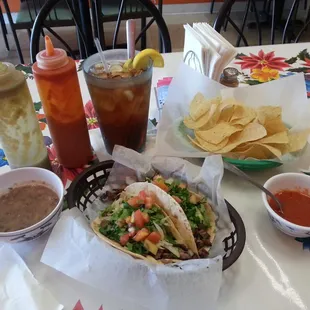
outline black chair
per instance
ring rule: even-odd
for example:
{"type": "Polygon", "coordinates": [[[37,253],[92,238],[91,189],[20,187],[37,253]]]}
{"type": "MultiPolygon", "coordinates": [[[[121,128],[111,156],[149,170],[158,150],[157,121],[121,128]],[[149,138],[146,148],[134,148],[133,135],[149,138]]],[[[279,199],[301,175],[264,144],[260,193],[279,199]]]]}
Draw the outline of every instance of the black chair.
{"type": "Polygon", "coordinates": [[[141,39],[141,49],[145,49],[147,45],[146,38],[146,32],[155,21],[159,29],[160,44],[160,52],[171,52],[171,44],[169,32],[166,24],[162,16],[162,0],[159,1],[158,10],[156,7],[150,0],[92,0],[92,9],[94,33],[100,40],[103,49],[118,48],[122,48],[126,47],[126,43],[117,43],[121,21],[129,19],[141,19],[141,30],[136,39],[136,43],[141,39]],[[112,21],[116,21],[116,25],[114,33],[112,46],[106,43],[103,23],[112,21]],[[152,19],[146,24],[146,18],[150,17],[152,19]]]}
{"type": "MultiPolygon", "coordinates": [[[[33,26],[35,18],[45,2],[45,0],[21,0],[20,10],[16,14],[16,19],[14,22],[13,20],[8,3],[8,0],[2,0],[12,32],[16,47],[19,57],[21,63],[24,63],[24,60],[17,34],[17,30],[26,29],[30,38],[31,34],[31,30],[33,26]]],[[[74,26],[74,20],[73,20],[69,10],[66,5],[66,0],[61,0],[50,12],[46,20],[46,25],[50,27],[57,27],[74,26]]]]}
{"type": "MultiPolygon", "coordinates": [[[[245,46],[249,45],[248,41],[245,36],[244,31],[247,21],[249,11],[251,6],[254,13],[257,30],[258,40],[258,45],[262,45],[262,35],[261,18],[257,8],[255,0],[247,0],[246,7],[242,22],[240,27],[233,21],[230,15],[232,8],[236,1],[234,0],[225,0],[221,8],[215,21],[213,26],[216,31],[219,32],[223,29],[229,24],[234,28],[238,35],[238,37],[235,45],[240,47],[241,40],[245,46]]],[[[301,37],[305,32],[310,22],[310,8],[305,21],[302,28],[297,32],[297,27],[295,27],[296,15],[300,1],[301,0],[294,0],[284,26],[283,28],[282,37],[281,43],[295,43],[299,41],[301,37]]],[[[272,0],[270,2],[272,11],[271,18],[271,25],[270,44],[275,44],[275,36],[276,24],[279,18],[276,13],[276,0],[272,0]]]]}
{"type": "Polygon", "coordinates": [[[66,5],[73,21],[73,25],[76,26],[79,49],[78,51],[72,49],[66,41],[58,34],[53,29],[49,22],[49,16],[58,4],[64,0],[47,0],[37,15],[32,30],[30,42],[30,49],[31,63],[35,62],[35,58],[40,48],[40,35],[43,29],[45,29],[49,32],[61,42],[69,55],[75,59],[79,58],[80,59],[85,58],[96,52],[94,47],[89,10],[88,1],[80,0],[81,1],[73,0],[72,1],[65,0],[66,5]]]}
{"type": "Polygon", "coordinates": [[[6,25],[4,19],[2,9],[0,5],[0,23],[3,39],[5,43],[5,45],[7,50],[11,50],[10,49],[7,37],[8,32],[7,31],[6,25]]]}

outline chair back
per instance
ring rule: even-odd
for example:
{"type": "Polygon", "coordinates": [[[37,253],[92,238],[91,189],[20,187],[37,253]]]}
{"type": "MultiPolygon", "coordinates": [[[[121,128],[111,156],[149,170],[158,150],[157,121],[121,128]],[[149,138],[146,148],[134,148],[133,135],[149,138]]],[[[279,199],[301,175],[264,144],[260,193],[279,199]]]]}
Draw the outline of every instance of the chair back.
{"type": "MultiPolygon", "coordinates": [[[[161,42],[160,51],[167,53],[171,52],[171,41],[169,32],[166,24],[160,12],[151,0],[92,0],[92,11],[94,26],[94,35],[99,37],[101,44],[104,49],[117,48],[126,48],[126,43],[119,43],[119,33],[121,22],[128,19],[137,19],[141,18],[141,24],[147,17],[150,18],[149,23],[145,23],[136,37],[136,43],[144,39],[146,32],[154,22],[157,25],[161,42]],[[109,21],[116,21],[116,24],[114,32],[112,46],[105,43],[105,36],[102,24],[109,21]]],[[[146,48],[143,45],[142,43],[142,48],[146,48]]]]}
{"type": "Polygon", "coordinates": [[[87,7],[80,7],[81,1],[73,0],[47,0],[42,6],[35,19],[32,30],[30,42],[30,54],[32,63],[35,62],[35,58],[40,48],[40,36],[43,30],[46,30],[53,35],[56,39],[60,41],[69,55],[75,59],[80,58],[80,59],[88,57],[95,52],[93,41],[92,30],[89,26],[91,23],[89,14],[83,14],[83,20],[81,17],[81,12],[85,12],[85,10],[89,10],[87,1],[85,1],[87,7]],[[73,24],[76,28],[79,50],[77,51],[72,48],[52,27],[49,22],[50,15],[55,13],[55,8],[59,5],[61,5],[67,9],[71,14],[73,24]],[[88,21],[84,19],[88,17],[88,21]]]}
{"type": "Polygon", "coordinates": [[[241,42],[246,46],[250,45],[249,40],[244,32],[246,24],[248,20],[249,11],[252,10],[254,14],[258,40],[253,45],[271,44],[280,43],[297,43],[305,32],[310,22],[310,9],[309,7],[305,23],[300,30],[296,25],[296,17],[299,6],[300,0],[294,0],[290,9],[289,15],[287,17],[282,33],[280,42],[275,42],[276,23],[279,22],[276,5],[276,0],[270,0],[271,12],[265,12],[267,16],[270,15],[272,19],[269,21],[270,39],[266,41],[263,36],[262,23],[262,15],[258,10],[256,0],[247,0],[242,22],[240,26],[230,17],[236,0],[225,0],[219,11],[219,12],[213,26],[216,31],[220,33],[222,30],[226,30],[227,26],[231,26],[237,32],[237,38],[235,46],[240,46],[241,42]]]}

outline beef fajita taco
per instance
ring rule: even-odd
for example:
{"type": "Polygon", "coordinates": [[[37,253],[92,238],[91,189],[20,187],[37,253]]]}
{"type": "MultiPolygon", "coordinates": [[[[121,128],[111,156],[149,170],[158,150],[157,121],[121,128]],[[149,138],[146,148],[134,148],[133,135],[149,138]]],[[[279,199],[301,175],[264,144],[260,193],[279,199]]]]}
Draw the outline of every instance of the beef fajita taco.
{"type": "MultiPolygon", "coordinates": [[[[161,175],[157,175],[153,178],[152,183],[160,188],[165,192],[172,196],[176,202],[180,205],[188,220],[194,238],[194,242],[187,243],[190,249],[201,258],[205,258],[209,255],[209,251],[215,237],[216,229],[216,225],[215,223],[216,217],[211,207],[206,198],[204,198],[200,195],[193,192],[188,189],[186,184],[171,178],[165,180],[161,175]]],[[[181,232],[182,227],[179,226],[183,224],[174,217],[175,208],[169,208],[169,205],[165,210],[174,223],[177,229],[181,232]]]]}
{"type": "Polygon", "coordinates": [[[136,258],[142,259],[159,263],[169,263],[188,259],[199,258],[187,247],[185,239],[176,228],[172,220],[164,210],[176,208],[182,211],[176,202],[168,195],[151,183],[144,182],[130,184],[121,194],[120,198],[112,203],[109,207],[102,211],[100,215],[91,225],[96,234],[102,239],[114,247],[136,258]]]}

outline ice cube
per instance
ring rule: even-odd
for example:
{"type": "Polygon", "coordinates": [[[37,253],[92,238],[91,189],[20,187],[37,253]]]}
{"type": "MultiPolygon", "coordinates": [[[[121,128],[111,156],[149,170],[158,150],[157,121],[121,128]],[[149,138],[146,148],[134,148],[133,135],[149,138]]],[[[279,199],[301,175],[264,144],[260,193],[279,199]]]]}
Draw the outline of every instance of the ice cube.
{"type": "Polygon", "coordinates": [[[125,90],[124,93],[128,100],[128,101],[132,101],[134,99],[134,95],[132,91],[130,90],[125,90]]]}
{"type": "Polygon", "coordinates": [[[110,67],[110,71],[113,73],[119,72],[123,72],[123,67],[121,65],[117,64],[112,64],[110,67]]]}

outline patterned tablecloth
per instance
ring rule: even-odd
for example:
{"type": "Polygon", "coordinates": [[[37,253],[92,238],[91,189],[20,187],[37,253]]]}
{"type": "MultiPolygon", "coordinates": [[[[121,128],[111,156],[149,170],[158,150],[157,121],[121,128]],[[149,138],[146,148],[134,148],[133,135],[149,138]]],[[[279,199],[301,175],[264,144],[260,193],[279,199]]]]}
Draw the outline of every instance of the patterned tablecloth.
{"type": "MultiPolygon", "coordinates": [[[[300,72],[304,72],[308,95],[310,99],[310,43],[297,44],[240,48],[238,54],[230,66],[236,67],[239,71],[240,86],[254,85],[285,77],[300,72]]],[[[37,278],[47,286],[59,299],[68,309],[82,310],[84,305],[88,309],[98,309],[103,302],[100,292],[77,283],[63,276],[61,286],[56,284],[60,275],[51,270],[47,269],[39,263],[39,258],[44,248],[48,236],[44,236],[39,239],[29,243],[27,248],[21,245],[18,251],[37,278]],[[62,291],[66,286],[66,292],[62,291]]],[[[34,103],[35,110],[54,171],[61,177],[63,184],[67,187],[76,176],[83,171],[84,167],[76,169],[67,169],[59,164],[48,128],[46,120],[32,74],[30,66],[16,65],[17,69],[22,70],[25,74],[34,103]]],[[[98,127],[98,123],[81,69],[81,61],[76,61],[77,68],[86,117],[92,145],[99,159],[103,160],[108,157],[105,151],[98,127]]],[[[154,70],[153,83],[153,88],[159,79],[174,75],[182,59],[182,53],[164,54],[166,64],[164,69],[154,70]]],[[[258,252],[263,249],[261,245],[257,246],[257,237],[250,236],[251,230],[256,231],[256,226],[250,226],[248,242],[251,248],[247,245],[246,253],[241,257],[245,269],[253,265],[243,261],[250,260],[248,251],[251,255],[253,249],[258,252]]],[[[241,270],[237,280],[239,284],[234,289],[229,286],[231,291],[235,291],[244,297],[242,304],[249,305],[254,297],[253,292],[243,296],[243,281],[247,280],[247,275],[241,270]]],[[[241,303],[228,294],[229,298],[221,297],[219,305],[219,309],[243,309],[241,303]]],[[[224,193],[229,188],[231,202],[238,207],[238,203],[243,206],[243,195],[233,195],[236,190],[233,184],[228,181],[223,185],[224,193]],[[239,200],[234,201],[234,197],[239,200]]],[[[158,112],[154,92],[151,96],[150,119],[158,118],[158,112]]],[[[0,173],[7,171],[9,167],[3,151],[0,147],[0,173]]],[[[259,263],[260,268],[264,271],[261,276],[256,267],[256,287],[260,286],[265,273],[264,266],[259,263]]],[[[252,218],[247,217],[246,209],[241,209],[241,214],[247,221],[247,225],[256,225],[256,221],[252,218]]],[[[281,236],[268,236],[269,240],[275,239],[272,247],[276,248],[283,244],[278,241],[281,236]]],[[[300,249],[302,245],[293,240],[289,247],[297,249],[296,243],[300,249]]],[[[285,268],[289,261],[285,256],[281,261],[281,265],[285,268]]],[[[284,309],[308,309],[306,305],[284,309]]],[[[305,279],[303,279],[299,287],[300,292],[304,286],[305,279]]],[[[295,305],[294,295],[290,300],[295,305]]],[[[283,296],[291,295],[288,290],[283,296]]],[[[275,288],[276,291],[280,290],[282,295],[282,288],[275,288]]],[[[260,255],[262,262],[265,260],[264,256],[260,255]]],[[[283,280],[285,288],[288,282],[283,280]]],[[[267,305],[272,303],[271,298],[267,305]]],[[[295,273],[289,276],[293,278],[295,273]]],[[[255,294],[259,294],[255,288],[255,294]]],[[[302,295],[307,298],[307,294],[302,295]]],[[[259,309],[253,304],[254,308],[259,309]]],[[[148,146],[147,150],[152,148],[148,146]]],[[[284,297],[282,307],[285,301],[284,297]]],[[[270,229],[268,225],[266,229],[270,229]]],[[[273,299],[276,301],[281,299],[273,299]]]]}

